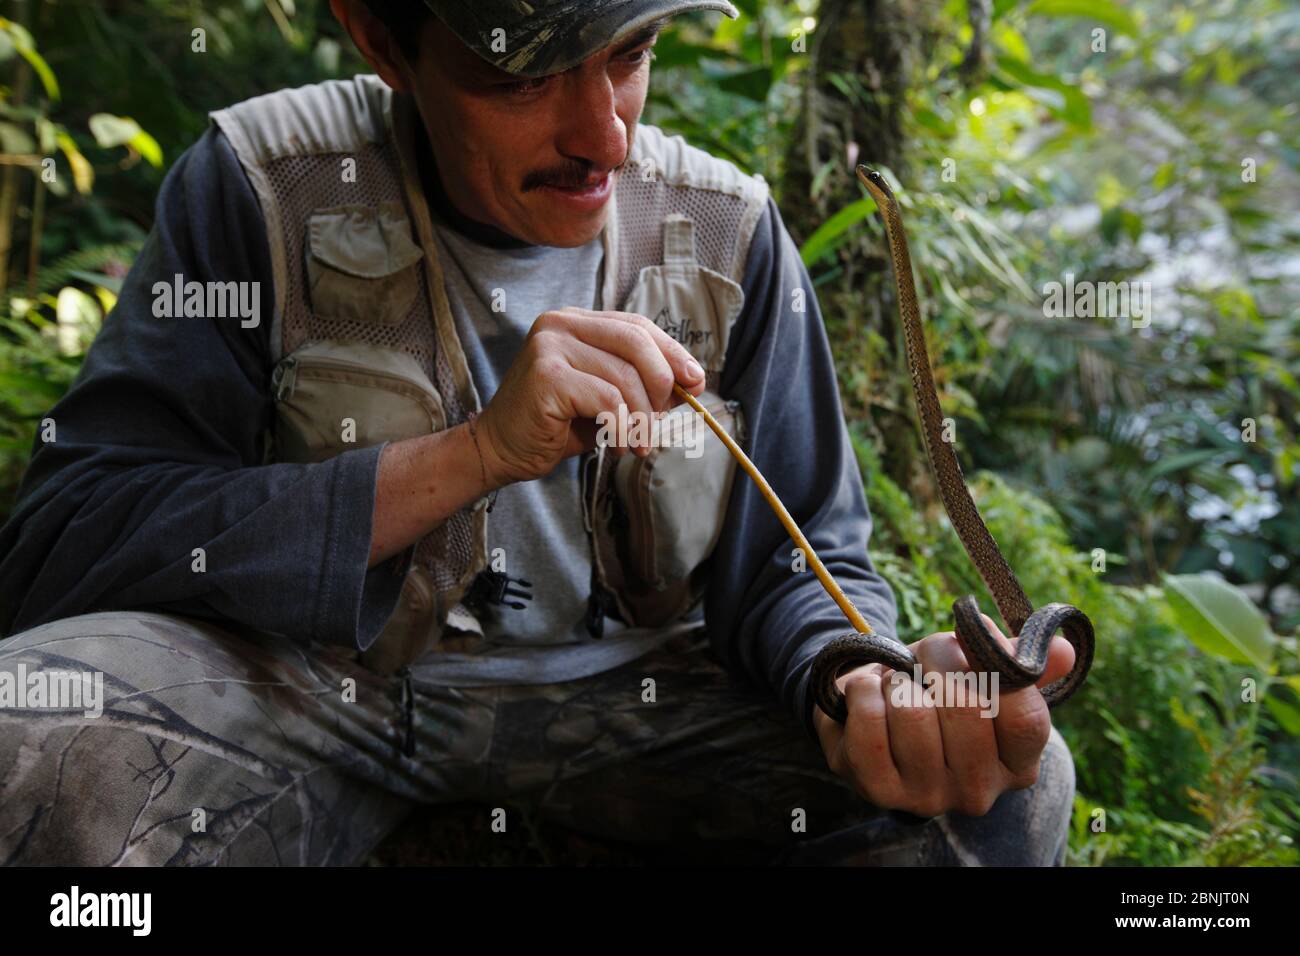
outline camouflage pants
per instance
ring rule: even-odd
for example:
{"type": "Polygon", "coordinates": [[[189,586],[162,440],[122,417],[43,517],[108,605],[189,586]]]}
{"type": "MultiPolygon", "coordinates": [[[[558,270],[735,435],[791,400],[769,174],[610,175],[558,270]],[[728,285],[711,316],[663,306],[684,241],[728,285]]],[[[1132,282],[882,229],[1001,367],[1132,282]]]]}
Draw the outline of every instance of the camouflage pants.
{"type": "Polygon", "coordinates": [[[261,635],[247,637],[208,623],[151,613],[101,613],[58,621],[0,641],[0,673],[103,672],[102,714],[46,706],[0,707],[0,861],[12,864],[350,864],[358,862],[419,803],[526,801],[546,819],[595,836],[673,846],[706,845],[711,858],[726,860],[726,846],[764,847],[771,862],[873,864],[1060,864],[1075,785],[1069,750],[1054,729],[1035,787],[1004,794],[984,817],[947,815],[910,827],[866,804],[828,770],[820,750],[784,710],[727,675],[710,654],[702,631],[689,631],[659,650],[606,673],[557,685],[461,688],[430,685],[415,676],[386,678],[364,669],[349,652],[261,635]],[[654,679],[654,702],[643,701],[646,677],[654,679]]]}

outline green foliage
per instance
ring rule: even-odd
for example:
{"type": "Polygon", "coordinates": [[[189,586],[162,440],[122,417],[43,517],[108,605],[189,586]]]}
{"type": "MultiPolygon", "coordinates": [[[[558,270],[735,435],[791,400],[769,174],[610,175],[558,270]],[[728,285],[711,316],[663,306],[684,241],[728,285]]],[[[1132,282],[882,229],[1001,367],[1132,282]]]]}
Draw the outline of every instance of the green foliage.
{"type": "MultiPolygon", "coordinates": [[[[36,314],[29,320],[18,320],[0,316],[0,488],[16,488],[31,450],[39,422],[69,387],[80,365],[80,356],[63,354],[57,343],[57,324],[36,314]]],[[[8,501],[2,508],[7,511],[8,501]]]]}

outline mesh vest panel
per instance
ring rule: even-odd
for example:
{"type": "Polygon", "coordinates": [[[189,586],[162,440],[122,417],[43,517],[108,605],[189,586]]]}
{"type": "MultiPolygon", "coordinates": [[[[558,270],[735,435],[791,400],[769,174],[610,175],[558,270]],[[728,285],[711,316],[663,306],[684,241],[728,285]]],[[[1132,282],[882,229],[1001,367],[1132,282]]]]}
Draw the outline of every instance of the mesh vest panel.
{"type": "MultiPolygon", "coordinates": [[[[441,395],[449,427],[466,420],[466,411],[455,388],[452,372],[437,346],[427,274],[419,269],[419,292],[403,322],[396,325],[321,318],[312,312],[306,267],[308,222],[314,212],[329,207],[354,204],[371,206],[390,201],[400,202],[411,215],[403,194],[401,168],[393,142],[361,142],[351,150],[278,157],[262,164],[282,224],[285,268],[281,325],[281,354],[286,356],[305,344],[321,340],[354,341],[397,349],[414,356],[441,395]],[[355,175],[344,179],[344,160],[355,160],[355,175]]],[[[415,563],[427,569],[440,593],[456,587],[470,569],[474,553],[473,520],[468,509],[461,510],[417,544],[415,563]]]]}

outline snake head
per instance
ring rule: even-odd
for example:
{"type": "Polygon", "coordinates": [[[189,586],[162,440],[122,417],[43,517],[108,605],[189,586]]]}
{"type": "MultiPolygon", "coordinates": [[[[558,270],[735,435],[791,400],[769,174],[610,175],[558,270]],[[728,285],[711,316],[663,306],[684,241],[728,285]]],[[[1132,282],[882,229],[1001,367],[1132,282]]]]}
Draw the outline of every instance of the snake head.
{"type": "Polygon", "coordinates": [[[858,173],[863,176],[873,184],[880,187],[885,185],[883,177],[879,172],[864,165],[859,165],[857,168],[858,173]]]}
{"type": "Polygon", "coordinates": [[[893,195],[883,175],[877,171],[861,164],[856,167],[856,172],[859,179],[879,206],[883,206],[886,201],[892,201],[893,195]]]}

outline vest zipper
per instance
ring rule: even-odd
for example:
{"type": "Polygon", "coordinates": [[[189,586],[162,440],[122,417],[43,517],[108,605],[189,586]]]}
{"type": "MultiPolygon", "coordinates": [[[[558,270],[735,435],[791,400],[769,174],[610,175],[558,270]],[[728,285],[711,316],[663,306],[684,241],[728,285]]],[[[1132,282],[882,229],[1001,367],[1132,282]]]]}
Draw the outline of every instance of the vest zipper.
{"type": "Polygon", "coordinates": [[[360,366],[349,362],[320,357],[310,356],[300,361],[296,355],[283,360],[275,369],[272,379],[272,385],[277,401],[283,401],[293,396],[299,377],[311,378],[314,370],[326,370],[359,376],[383,379],[405,387],[397,393],[416,400],[432,413],[436,410],[446,423],[440,395],[424,386],[417,380],[391,372],[360,366]],[[410,394],[412,390],[417,394],[410,394]]]}
{"type": "Polygon", "coordinates": [[[273,371],[271,383],[273,392],[277,401],[283,401],[292,396],[296,383],[297,357],[289,356],[276,365],[273,371]]]}

